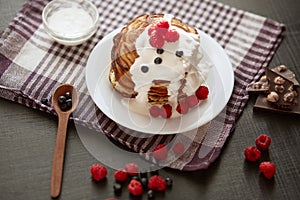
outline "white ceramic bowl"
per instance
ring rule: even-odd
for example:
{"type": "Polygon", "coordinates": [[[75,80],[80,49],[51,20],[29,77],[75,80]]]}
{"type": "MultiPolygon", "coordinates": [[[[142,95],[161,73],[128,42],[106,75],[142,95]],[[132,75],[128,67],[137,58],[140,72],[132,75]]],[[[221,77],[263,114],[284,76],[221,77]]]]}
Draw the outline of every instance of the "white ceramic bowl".
{"type": "Polygon", "coordinates": [[[92,36],[96,31],[98,26],[98,22],[99,16],[97,9],[90,1],[86,0],[53,0],[47,4],[43,10],[42,15],[43,23],[45,30],[53,39],[62,44],[71,46],[80,44],[84,42],[92,36]]]}

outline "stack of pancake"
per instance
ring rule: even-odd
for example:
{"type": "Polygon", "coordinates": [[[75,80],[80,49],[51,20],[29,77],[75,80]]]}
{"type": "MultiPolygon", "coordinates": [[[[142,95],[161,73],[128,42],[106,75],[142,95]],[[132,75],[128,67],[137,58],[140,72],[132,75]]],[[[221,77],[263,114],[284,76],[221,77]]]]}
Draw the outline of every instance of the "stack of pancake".
{"type": "MultiPolygon", "coordinates": [[[[112,85],[119,93],[125,97],[134,98],[139,94],[134,90],[135,85],[132,80],[132,76],[130,73],[130,68],[135,61],[139,56],[136,49],[136,41],[139,36],[150,24],[154,24],[158,22],[164,18],[164,14],[142,14],[134,19],[125,26],[113,39],[113,47],[111,53],[111,64],[110,68],[109,79],[112,85]]],[[[148,92],[148,102],[153,105],[158,104],[162,105],[168,102],[168,82],[155,82],[148,92]]],[[[184,23],[180,20],[174,17],[171,20],[171,25],[181,29],[185,31],[185,32],[197,34],[197,30],[194,28],[184,23]]],[[[181,91],[185,83],[185,79],[181,79],[182,85],[179,93],[182,97],[186,95],[181,91]]]]}

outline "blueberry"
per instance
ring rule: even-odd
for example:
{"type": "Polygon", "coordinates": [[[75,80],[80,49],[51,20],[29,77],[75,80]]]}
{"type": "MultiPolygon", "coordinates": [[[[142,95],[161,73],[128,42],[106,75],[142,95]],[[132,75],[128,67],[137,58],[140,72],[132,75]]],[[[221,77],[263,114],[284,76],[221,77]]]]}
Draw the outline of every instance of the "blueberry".
{"type": "Polygon", "coordinates": [[[147,66],[141,66],[141,70],[143,73],[147,73],[149,71],[149,67],[147,66]]]}
{"type": "Polygon", "coordinates": [[[130,178],[132,179],[130,180],[135,180],[140,181],[139,177],[138,176],[134,176],[130,178]]]}
{"type": "Polygon", "coordinates": [[[46,98],[42,98],[41,101],[42,104],[47,105],[48,105],[48,99],[46,98]]]}
{"type": "Polygon", "coordinates": [[[58,99],[58,103],[60,104],[64,104],[66,101],[66,97],[64,96],[59,96],[58,99]]]}
{"type": "Polygon", "coordinates": [[[61,110],[64,111],[66,111],[68,108],[66,102],[64,103],[62,103],[59,105],[61,110]]]}
{"type": "Polygon", "coordinates": [[[147,172],[141,172],[140,175],[141,178],[147,178],[148,176],[147,172]]]}
{"type": "Polygon", "coordinates": [[[168,187],[171,187],[173,183],[173,180],[171,178],[167,177],[165,178],[166,184],[168,187]]]}
{"type": "Polygon", "coordinates": [[[114,183],[113,187],[115,195],[116,194],[120,194],[122,191],[122,185],[118,183],[114,183]]]}
{"type": "Polygon", "coordinates": [[[183,55],[183,51],[176,51],[175,55],[178,57],[182,57],[183,55]]]}
{"type": "Polygon", "coordinates": [[[68,109],[72,107],[72,99],[68,99],[67,98],[66,103],[68,109]]]}
{"type": "Polygon", "coordinates": [[[159,171],[157,170],[152,171],[150,172],[151,176],[158,175],[159,175],[159,171]]]}
{"type": "Polygon", "coordinates": [[[158,48],[156,52],[158,53],[156,54],[163,54],[164,52],[164,50],[160,48],[159,49],[158,48]]]}
{"type": "Polygon", "coordinates": [[[154,59],[154,63],[157,64],[161,64],[162,62],[162,58],[158,57],[154,59]]]}
{"type": "Polygon", "coordinates": [[[66,92],[64,96],[65,96],[67,100],[72,98],[72,96],[70,92],[66,92]]]}
{"type": "Polygon", "coordinates": [[[154,193],[153,190],[149,190],[147,193],[147,198],[150,200],[150,199],[154,199],[155,195],[154,197],[154,193]]]}
{"type": "Polygon", "coordinates": [[[143,189],[147,189],[148,185],[148,179],[144,177],[143,178],[142,177],[140,181],[143,187],[143,189]]]}

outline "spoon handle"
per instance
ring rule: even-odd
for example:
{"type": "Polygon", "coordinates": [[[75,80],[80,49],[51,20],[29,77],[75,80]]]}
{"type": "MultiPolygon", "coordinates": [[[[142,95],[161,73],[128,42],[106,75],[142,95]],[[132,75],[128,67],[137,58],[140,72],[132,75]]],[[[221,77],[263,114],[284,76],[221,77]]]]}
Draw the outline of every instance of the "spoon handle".
{"type": "Polygon", "coordinates": [[[56,138],[56,142],[54,151],[52,167],[51,184],[51,197],[54,198],[58,197],[60,193],[61,189],[62,178],[65,150],[66,137],[67,133],[67,127],[69,115],[68,114],[64,114],[59,116],[58,129],[56,138]]]}

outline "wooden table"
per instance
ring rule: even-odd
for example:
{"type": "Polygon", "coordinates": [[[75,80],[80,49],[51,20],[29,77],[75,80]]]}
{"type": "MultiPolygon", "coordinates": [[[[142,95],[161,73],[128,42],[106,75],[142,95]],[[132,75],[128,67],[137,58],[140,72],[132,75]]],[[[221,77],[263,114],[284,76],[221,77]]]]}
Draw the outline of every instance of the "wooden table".
{"type": "MultiPolygon", "coordinates": [[[[173,188],[162,194],[157,195],[156,199],[274,199],[298,199],[300,195],[300,117],[291,116],[265,112],[253,111],[253,105],[256,98],[251,97],[234,131],[228,139],[219,158],[206,170],[191,172],[182,172],[170,169],[161,169],[160,174],[173,178],[174,182],[173,188]],[[272,141],[270,149],[263,159],[270,160],[276,164],[277,172],[274,179],[268,180],[261,176],[258,169],[259,163],[249,163],[245,161],[243,153],[245,146],[255,145],[255,137],[262,133],[271,135],[272,141]]],[[[0,199],[6,200],[10,199],[17,200],[50,199],[50,186],[51,166],[57,127],[57,119],[47,114],[1,99],[0,100],[0,199]]],[[[103,199],[114,196],[112,185],[114,169],[108,169],[108,177],[106,181],[96,183],[91,180],[89,170],[90,165],[98,162],[84,147],[73,124],[68,131],[66,154],[62,191],[60,198],[65,200],[84,199],[103,199]]],[[[299,0],[253,0],[249,1],[235,0],[221,0],[220,2],[270,18],[286,24],[287,28],[284,39],[270,65],[286,64],[296,75],[300,80],[300,21],[299,17],[300,5],[299,0]]],[[[14,0],[8,1],[0,0],[0,31],[4,30],[20,8],[24,0],[14,0]]],[[[125,189],[119,199],[131,199],[125,189]]]]}

